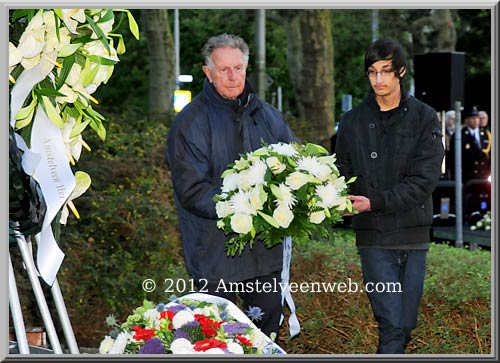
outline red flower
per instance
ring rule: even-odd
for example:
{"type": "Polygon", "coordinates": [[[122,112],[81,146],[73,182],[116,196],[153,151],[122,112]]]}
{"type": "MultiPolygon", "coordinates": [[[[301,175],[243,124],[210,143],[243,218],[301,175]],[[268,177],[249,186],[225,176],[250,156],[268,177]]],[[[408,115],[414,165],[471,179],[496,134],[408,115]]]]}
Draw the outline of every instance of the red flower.
{"type": "Polygon", "coordinates": [[[212,348],[227,348],[227,344],[214,338],[206,338],[206,339],[194,343],[194,350],[197,351],[205,351],[212,348]]]}
{"type": "Polygon", "coordinates": [[[133,337],[137,341],[142,340],[147,341],[153,337],[155,336],[155,331],[154,329],[142,328],[138,326],[133,326],[132,329],[135,333],[133,337]]]}
{"type": "Polygon", "coordinates": [[[246,346],[252,346],[252,341],[247,338],[241,335],[237,336],[236,335],[236,339],[241,343],[246,346]]]}
{"type": "Polygon", "coordinates": [[[208,317],[204,315],[200,314],[195,314],[195,320],[199,322],[202,329],[202,334],[206,335],[211,337],[217,335],[217,333],[216,329],[218,329],[222,324],[222,322],[216,322],[208,317]]]}

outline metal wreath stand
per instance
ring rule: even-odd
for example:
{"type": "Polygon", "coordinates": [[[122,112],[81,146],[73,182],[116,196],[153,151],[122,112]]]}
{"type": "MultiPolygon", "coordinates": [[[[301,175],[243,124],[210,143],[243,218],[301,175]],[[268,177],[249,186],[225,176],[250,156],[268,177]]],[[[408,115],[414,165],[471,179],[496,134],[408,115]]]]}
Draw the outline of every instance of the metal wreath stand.
{"type": "MultiPolygon", "coordinates": [[[[17,341],[17,347],[20,354],[31,354],[35,349],[45,353],[64,354],[56,330],[41,284],[38,271],[34,262],[32,250],[32,243],[28,240],[18,231],[14,230],[17,245],[21,253],[23,262],[29,278],[43,321],[52,350],[44,350],[28,345],[24,321],[13,268],[12,260],[9,251],[9,305],[17,341]]],[[[56,278],[51,288],[52,295],[68,347],[71,354],[79,354],[79,350],[57,279],[56,278]]],[[[35,236],[35,240],[39,243],[39,234],[35,236]]]]}

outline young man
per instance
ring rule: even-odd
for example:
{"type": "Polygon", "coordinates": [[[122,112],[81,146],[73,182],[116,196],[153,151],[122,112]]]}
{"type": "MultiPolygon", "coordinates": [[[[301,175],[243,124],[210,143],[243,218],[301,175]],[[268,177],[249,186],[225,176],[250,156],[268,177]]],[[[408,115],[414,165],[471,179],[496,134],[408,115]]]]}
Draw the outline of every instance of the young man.
{"type": "Polygon", "coordinates": [[[204,62],[203,71],[206,76],[202,92],[178,114],[168,136],[166,158],[170,168],[186,262],[189,271],[198,284],[200,291],[224,297],[236,303],[236,293],[225,288],[233,282],[244,282],[244,286],[252,286],[240,294],[246,308],[253,306],[263,309],[262,320],[255,322],[265,334],[278,333],[280,316],[282,312],[281,290],[267,292],[260,288],[265,283],[276,287],[280,281],[283,262],[283,248],[280,244],[268,250],[261,242],[256,242],[251,250],[248,246],[239,256],[227,257],[225,243],[229,237],[216,227],[217,217],[213,196],[221,193],[221,175],[229,164],[238,159],[241,154],[253,151],[261,147],[263,142],[269,143],[297,141],[280,111],[258,98],[251,86],[245,79],[249,56],[249,48],[243,39],[232,35],[223,34],[208,39],[202,50],[204,62]]]}
{"type": "Polygon", "coordinates": [[[365,56],[365,71],[372,90],[362,104],[344,115],[340,122],[336,147],[337,161],[340,171],[348,179],[353,176],[357,176],[350,198],[357,213],[352,218],[352,225],[356,235],[356,242],[360,256],[364,281],[373,312],[379,327],[379,340],[377,353],[386,354],[403,353],[411,337],[411,331],[416,327],[418,310],[423,290],[433,204],[431,195],[439,180],[444,152],[441,129],[435,110],[403,92],[402,80],[408,70],[401,46],[390,40],[377,40],[368,47],[365,56]]]}

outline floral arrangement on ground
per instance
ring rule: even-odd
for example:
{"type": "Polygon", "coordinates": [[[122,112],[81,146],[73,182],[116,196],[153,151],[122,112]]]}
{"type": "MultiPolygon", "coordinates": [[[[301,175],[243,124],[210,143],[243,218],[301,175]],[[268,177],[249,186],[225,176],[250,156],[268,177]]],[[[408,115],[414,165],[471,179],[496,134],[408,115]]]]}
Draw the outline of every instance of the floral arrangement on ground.
{"type": "MultiPolygon", "coordinates": [[[[258,329],[248,317],[230,301],[222,298],[200,293],[195,293],[178,298],[167,304],[156,304],[145,299],[142,306],[136,308],[123,324],[119,325],[112,315],[106,319],[106,323],[115,328],[102,341],[99,348],[99,354],[276,354],[286,354],[283,350],[268,337],[258,329]]],[[[259,318],[258,313],[253,316],[259,318]]]]}
{"type": "Polygon", "coordinates": [[[352,213],[352,205],[348,195],[348,185],[356,180],[355,176],[346,182],[335,164],[336,159],[335,155],[328,155],[328,151],[320,145],[310,143],[304,144],[279,142],[271,145],[265,145],[257,150],[246,154],[229,166],[222,176],[222,192],[214,197],[218,219],[217,227],[232,236],[226,244],[228,254],[233,256],[242,252],[248,243],[252,247],[256,238],[270,248],[282,242],[283,238],[290,236],[297,241],[309,240],[315,232],[324,233],[326,224],[339,222],[345,213],[352,213]]]}

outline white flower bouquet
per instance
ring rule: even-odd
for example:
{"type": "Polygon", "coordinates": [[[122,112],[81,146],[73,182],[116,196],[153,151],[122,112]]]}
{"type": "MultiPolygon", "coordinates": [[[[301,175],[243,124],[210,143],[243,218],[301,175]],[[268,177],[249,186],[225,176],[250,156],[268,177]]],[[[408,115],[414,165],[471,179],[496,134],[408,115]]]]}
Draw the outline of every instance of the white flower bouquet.
{"type": "Polygon", "coordinates": [[[179,298],[167,304],[155,304],[149,301],[145,300],[142,306],[136,308],[123,324],[118,325],[114,317],[107,317],[107,324],[116,327],[102,341],[99,348],[100,354],[286,354],[282,349],[256,327],[250,319],[230,301],[220,297],[199,293],[194,293],[179,298]]]}
{"type": "Polygon", "coordinates": [[[335,163],[335,155],[328,155],[327,149],[315,144],[278,143],[264,146],[256,151],[243,155],[222,174],[223,181],[221,193],[214,197],[218,219],[217,226],[228,234],[236,234],[226,244],[228,255],[240,254],[248,243],[252,248],[256,239],[262,241],[266,247],[270,248],[282,242],[283,238],[291,236],[297,241],[310,239],[314,232],[324,232],[326,224],[340,221],[346,212],[352,212],[352,204],[348,197],[348,184],[355,182],[355,177],[346,182],[344,176],[340,175],[335,163]]]}
{"type": "Polygon", "coordinates": [[[491,229],[491,211],[487,211],[484,216],[478,221],[474,225],[470,226],[470,229],[474,231],[475,230],[481,230],[490,231],[491,229]]]}

